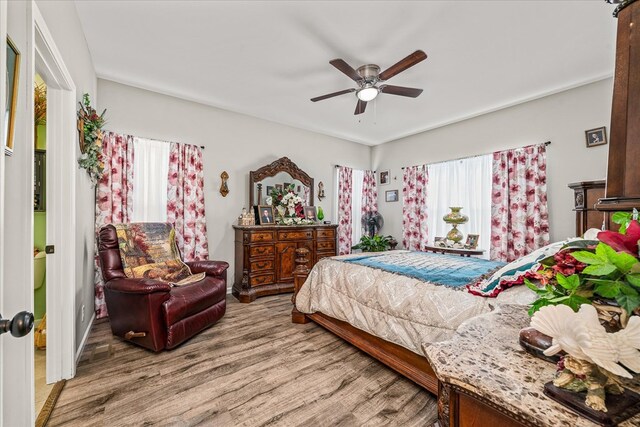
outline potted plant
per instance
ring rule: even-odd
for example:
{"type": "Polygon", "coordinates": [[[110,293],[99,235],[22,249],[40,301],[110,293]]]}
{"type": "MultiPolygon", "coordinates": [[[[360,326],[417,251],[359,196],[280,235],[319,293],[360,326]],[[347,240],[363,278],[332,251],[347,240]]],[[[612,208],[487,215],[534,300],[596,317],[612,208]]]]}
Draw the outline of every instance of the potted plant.
{"type": "Polygon", "coordinates": [[[582,304],[592,304],[598,309],[602,319],[610,322],[621,322],[620,326],[624,327],[629,316],[637,312],[640,305],[640,266],[638,242],[640,238],[640,225],[637,220],[631,220],[623,232],[605,231],[598,233],[598,241],[580,241],[568,245],[552,257],[542,261],[543,269],[537,273],[543,286],[542,289],[525,279],[525,284],[539,296],[530,309],[531,315],[544,306],[562,304],[570,306],[576,312],[582,304]]]}
{"type": "Polygon", "coordinates": [[[388,250],[390,248],[392,239],[391,236],[385,236],[377,235],[371,236],[363,235],[360,240],[360,242],[352,247],[352,249],[359,249],[363,252],[380,252],[388,250]]]}

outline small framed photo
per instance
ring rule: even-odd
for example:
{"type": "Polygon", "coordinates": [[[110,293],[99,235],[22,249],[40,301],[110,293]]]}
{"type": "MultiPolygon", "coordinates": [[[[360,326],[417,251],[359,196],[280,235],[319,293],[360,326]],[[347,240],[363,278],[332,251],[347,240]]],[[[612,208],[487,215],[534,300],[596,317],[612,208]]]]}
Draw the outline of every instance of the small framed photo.
{"type": "Polygon", "coordinates": [[[587,148],[607,144],[606,127],[602,127],[593,129],[585,131],[586,143],[587,148]]]}
{"type": "Polygon", "coordinates": [[[465,244],[465,248],[470,249],[476,249],[478,244],[479,236],[480,235],[474,234],[468,234],[467,239],[465,244]]]}
{"type": "Polygon", "coordinates": [[[269,196],[270,196],[273,191],[274,187],[272,186],[266,186],[266,195],[269,196]]]}
{"type": "Polygon", "coordinates": [[[379,173],[379,177],[380,185],[386,185],[390,183],[390,171],[388,170],[384,170],[386,171],[382,171],[379,173]]]}
{"type": "Polygon", "coordinates": [[[283,184],[275,184],[275,188],[280,191],[284,190],[283,189],[283,184]]]}
{"type": "Polygon", "coordinates": [[[385,201],[388,202],[398,202],[399,200],[399,191],[397,190],[390,190],[385,192],[385,201]]]}
{"type": "Polygon", "coordinates": [[[261,225],[271,224],[275,224],[275,221],[273,211],[273,206],[259,205],[254,207],[256,215],[257,223],[261,225]]]}
{"type": "Polygon", "coordinates": [[[305,219],[310,220],[316,222],[317,220],[316,210],[315,206],[304,206],[304,211],[305,219]]]}

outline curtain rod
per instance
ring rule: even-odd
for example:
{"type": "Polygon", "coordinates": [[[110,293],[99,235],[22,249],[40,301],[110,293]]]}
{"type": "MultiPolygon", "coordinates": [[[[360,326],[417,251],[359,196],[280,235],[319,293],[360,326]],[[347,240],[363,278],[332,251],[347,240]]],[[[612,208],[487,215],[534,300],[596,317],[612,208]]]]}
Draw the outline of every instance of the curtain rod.
{"type": "MultiPolygon", "coordinates": [[[[172,141],[163,140],[159,139],[136,135],[129,135],[129,136],[146,139],[166,143],[172,143],[172,141]]],[[[105,130],[105,132],[119,133],[113,131],[105,130]]],[[[205,149],[205,146],[201,145],[202,146],[198,146],[203,150],[205,149]]],[[[186,143],[189,145],[197,145],[195,144],[190,144],[186,143]]]]}
{"type": "MultiPolygon", "coordinates": [[[[467,159],[483,156],[495,153],[494,151],[493,153],[489,153],[479,154],[471,156],[462,157],[453,159],[429,163],[424,163],[423,165],[430,165],[439,163],[450,162],[467,159]]],[[[547,146],[551,144],[551,141],[547,141],[543,143],[546,147],[547,146]]],[[[527,146],[514,148],[514,149],[521,148],[525,148],[531,146],[535,146],[533,145],[529,145],[527,146]]],[[[401,169],[403,170],[407,167],[403,167],[401,169]]],[[[504,151],[506,150],[499,150],[501,151],[497,151],[497,152],[504,151]]],[[[422,165],[417,165],[417,166],[421,166],[422,165]]],[[[535,144],[538,145],[540,144],[535,144]]]]}
{"type": "MultiPolygon", "coordinates": [[[[336,164],[335,166],[336,168],[343,167],[341,165],[336,164]]],[[[371,172],[375,173],[378,171],[375,170],[371,172]]]]}

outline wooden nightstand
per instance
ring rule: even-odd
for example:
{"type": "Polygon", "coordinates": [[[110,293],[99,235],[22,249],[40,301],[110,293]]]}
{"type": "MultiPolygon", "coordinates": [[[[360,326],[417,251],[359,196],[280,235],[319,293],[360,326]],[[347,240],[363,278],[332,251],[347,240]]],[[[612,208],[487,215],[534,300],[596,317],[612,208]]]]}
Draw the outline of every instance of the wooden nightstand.
{"type": "Polygon", "coordinates": [[[485,251],[481,249],[467,249],[449,248],[430,246],[426,246],[424,250],[436,253],[449,254],[457,254],[464,257],[479,256],[483,255],[485,251]]]}

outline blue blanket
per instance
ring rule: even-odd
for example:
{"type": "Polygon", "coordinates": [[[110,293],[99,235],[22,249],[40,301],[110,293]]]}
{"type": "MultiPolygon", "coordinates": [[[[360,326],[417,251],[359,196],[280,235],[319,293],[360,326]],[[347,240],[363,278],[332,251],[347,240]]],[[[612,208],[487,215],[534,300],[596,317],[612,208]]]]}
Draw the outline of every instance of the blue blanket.
{"type": "Polygon", "coordinates": [[[506,263],[455,255],[451,255],[422,252],[408,252],[395,253],[391,252],[382,255],[366,254],[360,257],[349,258],[342,261],[378,269],[385,271],[410,277],[434,284],[457,288],[476,283],[502,267],[506,263]]]}

